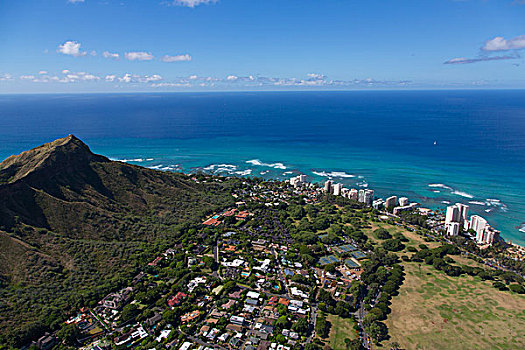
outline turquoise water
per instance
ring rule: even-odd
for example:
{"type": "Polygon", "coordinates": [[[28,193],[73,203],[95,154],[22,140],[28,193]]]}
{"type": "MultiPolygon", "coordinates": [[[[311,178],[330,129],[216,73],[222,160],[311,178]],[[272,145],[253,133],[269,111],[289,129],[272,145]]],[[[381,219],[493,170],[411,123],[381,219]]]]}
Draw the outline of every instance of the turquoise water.
{"type": "Polygon", "coordinates": [[[310,181],[320,182],[330,178],[349,187],[374,189],[377,196],[402,195],[429,208],[445,208],[448,202],[470,204],[471,212],[482,215],[510,241],[525,245],[525,232],[519,231],[525,220],[525,95],[523,91],[432,91],[426,92],[373,92],[182,94],[80,95],[0,96],[0,154],[2,158],[72,132],[85,141],[96,152],[112,158],[161,170],[202,171],[231,175],[286,179],[301,173],[308,175],[310,181]]]}

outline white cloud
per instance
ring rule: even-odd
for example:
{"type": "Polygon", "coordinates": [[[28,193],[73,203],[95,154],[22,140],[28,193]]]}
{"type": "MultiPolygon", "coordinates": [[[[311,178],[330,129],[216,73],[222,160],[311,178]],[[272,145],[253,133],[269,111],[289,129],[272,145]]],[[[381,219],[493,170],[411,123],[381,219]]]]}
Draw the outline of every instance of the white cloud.
{"type": "Polygon", "coordinates": [[[137,60],[142,61],[148,61],[153,59],[154,57],[151,53],[145,52],[128,52],[126,53],[125,54],[125,58],[131,61],[137,60]]]}
{"type": "Polygon", "coordinates": [[[321,80],[326,78],[326,76],[322,74],[312,73],[310,73],[306,75],[309,77],[309,78],[321,80]]]}
{"type": "Polygon", "coordinates": [[[146,76],[144,77],[144,81],[147,82],[158,81],[164,79],[159,75],[155,74],[151,76],[146,76]]]}
{"type": "Polygon", "coordinates": [[[155,84],[151,84],[151,87],[157,88],[168,87],[191,87],[191,84],[187,83],[153,83],[155,84]]]}
{"type": "Polygon", "coordinates": [[[102,53],[104,54],[102,54],[104,58],[109,58],[118,60],[120,57],[121,56],[117,53],[113,53],[106,51],[104,52],[102,53]]]}
{"type": "Polygon", "coordinates": [[[13,80],[13,76],[12,75],[8,73],[3,73],[5,74],[0,74],[0,81],[8,81],[13,80]]]}
{"type": "Polygon", "coordinates": [[[499,36],[489,40],[485,42],[484,47],[483,45],[482,50],[487,51],[505,51],[510,50],[525,49],[525,35],[522,35],[508,40],[503,37],[499,36]]]}
{"type": "Polygon", "coordinates": [[[85,56],[87,52],[83,52],[80,50],[81,44],[75,41],[66,41],[63,45],[59,45],[58,52],[59,52],[66,55],[70,55],[76,57],[85,56]]]}
{"type": "Polygon", "coordinates": [[[86,1],[84,0],[68,0],[68,3],[83,3],[86,1]]]}
{"type": "Polygon", "coordinates": [[[100,80],[100,77],[96,76],[92,74],[85,74],[81,76],[81,79],[85,81],[91,81],[100,80]]]}
{"type": "Polygon", "coordinates": [[[118,79],[119,83],[120,82],[130,83],[131,82],[133,77],[130,73],[126,73],[123,77],[119,78],[118,79]]]}
{"type": "Polygon", "coordinates": [[[444,64],[468,64],[481,62],[494,61],[507,60],[518,59],[521,57],[517,54],[513,54],[515,55],[493,56],[483,57],[471,58],[467,58],[463,57],[453,58],[449,60],[444,62],[444,64]]]}
{"type": "Polygon", "coordinates": [[[38,72],[40,73],[38,74],[43,75],[48,74],[48,71],[42,70],[38,72]]]}
{"type": "Polygon", "coordinates": [[[19,78],[22,80],[34,80],[35,78],[35,76],[33,75],[21,75],[19,78]]]}
{"type": "Polygon", "coordinates": [[[118,80],[119,82],[126,83],[148,83],[163,80],[162,76],[161,76],[157,74],[151,75],[147,75],[143,76],[129,73],[126,73],[125,75],[121,77],[117,77],[114,75],[106,76],[106,81],[114,81],[118,80]]]}
{"type": "Polygon", "coordinates": [[[208,4],[217,2],[219,0],[175,0],[171,3],[174,5],[179,6],[184,6],[188,7],[193,8],[199,5],[204,4],[208,4]]]}
{"type": "Polygon", "coordinates": [[[234,81],[238,80],[238,77],[234,75],[230,75],[225,79],[228,81],[234,81]]]}
{"type": "Polygon", "coordinates": [[[116,80],[117,76],[115,75],[106,75],[105,80],[109,82],[112,82],[116,80]]]}
{"type": "Polygon", "coordinates": [[[188,54],[181,54],[183,55],[178,55],[172,56],[166,55],[161,58],[161,61],[169,63],[174,62],[191,61],[192,59],[192,57],[188,54]]]}
{"type": "Polygon", "coordinates": [[[67,70],[64,70],[64,77],[60,78],[59,79],[58,81],[65,83],[71,83],[81,81],[87,81],[85,82],[93,81],[97,81],[101,79],[100,77],[90,73],[84,72],[71,72],[67,70]]]}

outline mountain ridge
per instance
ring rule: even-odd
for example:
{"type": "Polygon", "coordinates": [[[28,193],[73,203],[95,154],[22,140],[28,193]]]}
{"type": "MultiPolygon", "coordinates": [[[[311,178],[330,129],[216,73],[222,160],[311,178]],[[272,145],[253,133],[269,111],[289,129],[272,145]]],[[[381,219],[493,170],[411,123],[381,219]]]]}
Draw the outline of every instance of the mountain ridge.
{"type": "Polygon", "coordinates": [[[10,157],[0,164],[0,294],[0,334],[6,334],[25,324],[37,321],[49,324],[48,315],[54,310],[72,310],[79,307],[83,300],[93,300],[93,294],[104,294],[116,282],[108,282],[134,273],[139,260],[149,259],[149,249],[162,242],[176,242],[184,231],[201,223],[204,216],[214,211],[235,205],[230,193],[231,186],[236,186],[236,179],[219,180],[202,175],[199,182],[191,175],[155,170],[112,160],[92,152],[87,145],[73,135],[62,138],[10,157]],[[27,305],[41,306],[27,309],[27,305]]]}
{"type": "Polygon", "coordinates": [[[0,163],[0,184],[13,183],[32,175],[33,173],[53,165],[62,160],[64,160],[59,158],[69,155],[68,159],[73,156],[88,159],[96,159],[99,161],[110,161],[108,158],[92,153],[88,146],[72,134],[67,136],[42,145],[16,155],[12,155],[0,163]]]}

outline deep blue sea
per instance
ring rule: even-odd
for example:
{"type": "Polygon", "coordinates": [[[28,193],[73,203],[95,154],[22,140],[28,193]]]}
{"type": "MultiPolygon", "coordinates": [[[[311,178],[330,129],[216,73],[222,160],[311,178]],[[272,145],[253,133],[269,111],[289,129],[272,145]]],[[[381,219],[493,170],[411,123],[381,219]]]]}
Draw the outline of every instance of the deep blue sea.
{"type": "Polygon", "coordinates": [[[331,178],[350,187],[366,187],[374,189],[379,196],[404,195],[430,208],[444,208],[449,203],[461,202],[470,205],[471,213],[481,214],[510,241],[525,245],[525,91],[396,91],[211,93],[44,95],[0,95],[0,159],[71,133],[85,141],[94,151],[112,158],[157,169],[189,172],[201,170],[217,173],[285,179],[300,173],[308,175],[311,181],[318,182],[331,178]]]}

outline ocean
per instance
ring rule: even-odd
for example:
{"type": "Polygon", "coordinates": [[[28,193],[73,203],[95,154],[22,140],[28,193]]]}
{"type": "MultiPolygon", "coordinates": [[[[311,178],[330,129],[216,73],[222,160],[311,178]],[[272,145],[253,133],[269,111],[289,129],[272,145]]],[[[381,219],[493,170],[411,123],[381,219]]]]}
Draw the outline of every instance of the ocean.
{"type": "Polygon", "coordinates": [[[484,216],[507,241],[525,245],[525,90],[497,91],[396,91],[181,93],[150,94],[0,95],[0,159],[69,134],[74,134],[88,144],[93,151],[114,159],[166,171],[204,171],[217,174],[284,179],[305,173],[311,182],[322,182],[329,178],[348,187],[375,189],[376,196],[385,197],[392,195],[405,196],[431,209],[444,208],[450,203],[461,202],[470,206],[470,213],[484,216]]]}

